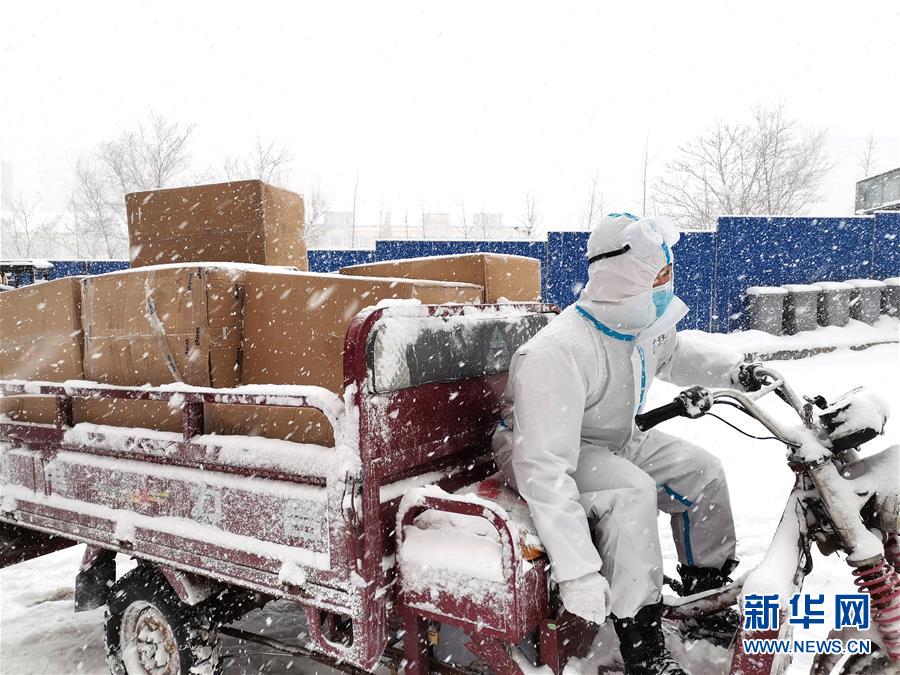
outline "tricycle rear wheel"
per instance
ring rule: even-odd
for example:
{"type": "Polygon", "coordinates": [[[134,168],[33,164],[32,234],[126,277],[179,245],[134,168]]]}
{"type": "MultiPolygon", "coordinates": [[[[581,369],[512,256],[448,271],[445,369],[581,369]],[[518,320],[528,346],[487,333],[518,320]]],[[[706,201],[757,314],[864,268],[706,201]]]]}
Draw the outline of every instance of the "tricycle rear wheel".
{"type": "Polygon", "coordinates": [[[183,675],[200,672],[215,675],[221,673],[222,665],[219,655],[219,640],[217,627],[204,613],[180,600],[162,574],[149,565],[141,565],[117,581],[112,590],[106,615],[106,642],[107,662],[113,675],[183,675]]]}

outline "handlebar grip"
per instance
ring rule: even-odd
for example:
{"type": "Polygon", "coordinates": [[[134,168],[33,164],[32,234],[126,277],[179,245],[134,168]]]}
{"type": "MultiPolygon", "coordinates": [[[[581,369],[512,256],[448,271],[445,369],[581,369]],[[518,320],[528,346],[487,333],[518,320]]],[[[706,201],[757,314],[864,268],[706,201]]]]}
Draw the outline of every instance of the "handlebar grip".
{"type": "Polygon", "coordinates": [[[637,426],[641,431],[645,431],[663,422],[686,413],[684,403],[679,397],[671,402],[642,414],[635,415],[635,422],[637,426]]]}

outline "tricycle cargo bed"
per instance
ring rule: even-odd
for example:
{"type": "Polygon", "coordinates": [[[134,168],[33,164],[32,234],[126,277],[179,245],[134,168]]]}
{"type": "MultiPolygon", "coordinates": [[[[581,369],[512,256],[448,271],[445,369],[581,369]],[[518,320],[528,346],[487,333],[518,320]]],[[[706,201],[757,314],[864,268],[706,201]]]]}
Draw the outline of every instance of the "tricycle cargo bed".
{"type": "Polygon", "coordinates": [[[538,304],[431,306],[401,303],[362,312],[352,321],[344,346],[344,398],[317,386],[251,385],[228,390],[170,385],[160,387],[119,387],[79,381],[60,383],[8,381],[0,383],[4,395],[55,397],[57,418],[52,425],[0,419],[1,521],[14,538],[28,530],[51,550],[63,540],[89,543],[87,558],[105,550],[123,552],[172,572],[254,591],[266,598],[286,598],[305,606],[310,634],[318,652],[352,666],[369,669],[382,657],[391,634],[389,608],[395,604],[394,529],[400,498],[411,488],[434,483],[450,491],[485,478],[494,472],[489,450],[511,355],[551,319],[556,308],[538,304]],[[246,436],[204,434],[204,404],[320,410],[334,429],[334,447],[246,436]],[[73,422],[73,400],[165,401],[182,416],[180,433],[73,422]]]}
{"type": "Polygon", "coordinates": [[[343,542],[329,539],[346,533],[342,528],[329,529],[327,513],[340,514],[346,476],[355,473],[358,459],[342,441],[334,448],[251,437],[201,435],[203,404],[304,406],[320,409],[338,430],[344,405],[335,394],[312,387],[249,387],[239,390],[136,388],[79,385],[6,384],[7,393],[56,395],[63,418],[73,397],[149,398],[181,405],[184,432],[176,433],[81,423],[71,427],[63,420],[54,425],[3,424],[4,440],[20,442],[3,452],[3,515],[14,514],[15,521],[98,545],[141,554],[226,581],[237,582],[271,594],[299,599],[310,597],[304,586],[321,583],[337,588],[347,585],[347,566],[332,568],[330,550],[343,550],[343,542]]]}

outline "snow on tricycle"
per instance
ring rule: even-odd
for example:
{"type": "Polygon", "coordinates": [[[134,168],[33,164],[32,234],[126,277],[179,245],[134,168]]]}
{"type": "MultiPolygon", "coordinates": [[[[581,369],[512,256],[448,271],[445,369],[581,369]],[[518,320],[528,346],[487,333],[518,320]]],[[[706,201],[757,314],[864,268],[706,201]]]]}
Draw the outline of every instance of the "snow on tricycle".
{"type": "MultiPolygon", "coordinates": [[[[512,354],[555,316],[554,306],[527,303],[483,306],[398,304],[365,310],[354,319],[344,341],[344,399],[317,387],[252,385],[228,390],[172,385],[132,389],[81,382],[2,382],[4,394],[56,396],[58,418],[53,426],[6,421],[0,424],[2,448],[2,565],[10,565],[74,543],[88,544],[76,578],[75,611],[107,606],[106,635],[108,660],[112,673],[212,673],[221,671],[220,636],[227,635],[330,664],[345,671],[468,672],[562,672],[569,659],[614,646],[594,642],[598,627],[562,610],[550,577],[550,566],[525,504],[497,475],[490,448],[512,354]],[[241,436],[203,434],[204,403],[316,408],[334,428],[335,448],[241,436]],[[181,409],[183,433],[72,423],[73,399],[112,398],[165,401],[181,409]],[[241,616],[279,598],[303,607],[297,642],[278,640],[232,626],[241,616]],[[441,658],[448,633],[462,638],[468,659],[441,658]],[[119,577],[115,554],[132,555],[138,566],[119,577]]],[[[698,417],[715,405],[734,405],[759,422],[788,448],[787,464],[797,480],[762,564],[724,588],[692,595],[665,597],[665,619],[673,625],[734,606],[746,609],[748,596],[777,593],[783,599],[799,591],[812,563],[811,543],[824,554],[845,553],[857,587],[870,597],[872,636],[881,651],[840,664],[832,657],[819,658],[814,671],[874,672],[900,657],[900,549],[898,545],[898,445],[861,459],[856,448],[883,427],[883,413],[860,392],[834,403],[798,397],[778,373],[765,370],[767,385],[753,394],[724,389],[704,397],[689,389],[671,403],[637,417],[643,429],[677,416],[698,417]],[[770,392],[782,398],[801,418],[796,429],[779,424],[757,402],[770,392]]],[[[738,632],[730,673],[783,673],[790,655],[748,654],[742,638],[784,638],[792,625],[782,620],[777,629],[738,632]]]]}

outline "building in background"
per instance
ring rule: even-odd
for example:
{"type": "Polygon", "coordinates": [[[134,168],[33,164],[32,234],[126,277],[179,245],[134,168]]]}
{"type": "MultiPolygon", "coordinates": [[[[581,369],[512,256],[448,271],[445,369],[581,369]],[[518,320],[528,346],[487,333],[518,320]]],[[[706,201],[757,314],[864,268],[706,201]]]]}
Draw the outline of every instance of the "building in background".
{"type": "Polygon", "coordinates": [[[382,224],[368,224],[354,223],[354,215],[352,211],[326,211],[322,217],[323,232],[316,247],[326,249],[374,249],[376,240],[381,237],[384,230],[382,224]]]}
{"type": "Polygon", "coordinates": [[[900,168],[897,168],[862,180],[856,183],[856,205],[855,210],[856,214],[871,214],[876,211],[891,210],[900,210],[900,168]]]}
{"type": "Polygon", "coordinates": [[[395,223],[392,218],[392,210],[383,206],[377,224],[353,223],[353,213],[349,211],[327,211],[322,216],[322,234],[318,239],[315,248],[330,249],[374,249],[377,239],[456,240],[516,240],[525,238],[519,228],[503,223],[503,213],[476,212],[464,226],[457,215],[449,212],[425,212],[411,216],[407,211],[402,218],[403,222],[395,223]]]}

